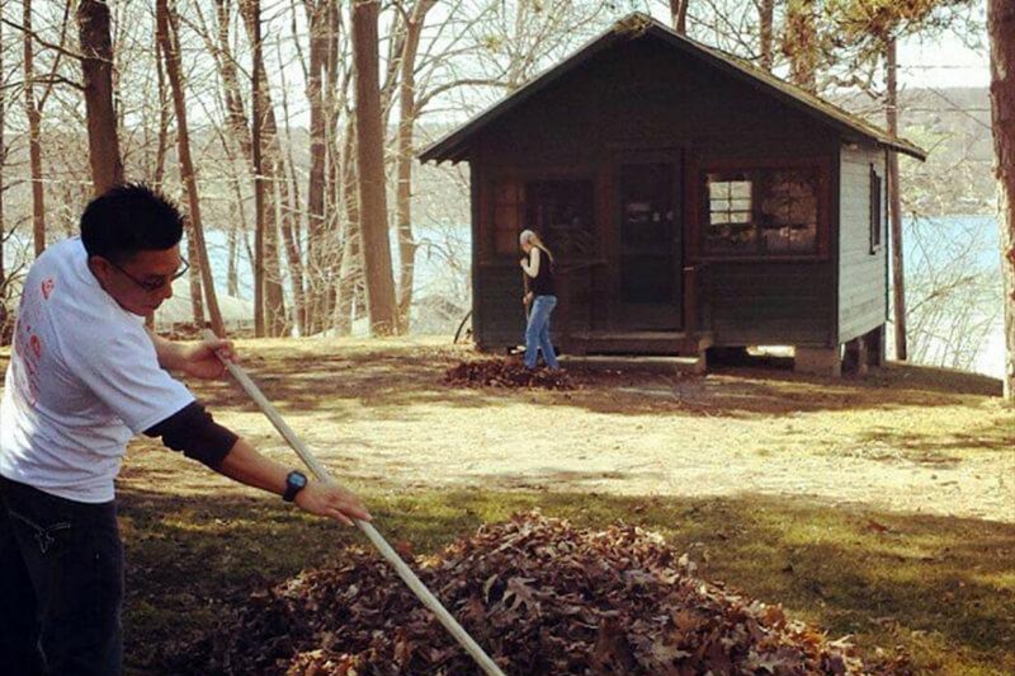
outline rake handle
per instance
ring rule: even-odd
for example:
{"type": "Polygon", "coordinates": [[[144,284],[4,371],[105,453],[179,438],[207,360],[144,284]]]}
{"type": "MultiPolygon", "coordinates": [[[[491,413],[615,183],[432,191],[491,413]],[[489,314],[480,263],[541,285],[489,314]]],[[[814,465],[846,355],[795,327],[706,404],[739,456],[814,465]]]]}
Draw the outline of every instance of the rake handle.
{"type": "MultiPolygon", "coordinates": [[[[469,653],[486,674],[494,676],[506,675],[444,607],[393,549],[371,523],[355,518],[355,523],[423,604],[433,612],[441,623],[458,643],[469,653]]],[[[217,353],[220,360],[233,377],[254,401],[304,463],[321,482],[331,485],[337,484],[325,468],[290,427],[275,408],[241,367],[217,353]]],[[[214,340],[218,337],[206,328],[202,333],[202,338],[214,340]]]]}

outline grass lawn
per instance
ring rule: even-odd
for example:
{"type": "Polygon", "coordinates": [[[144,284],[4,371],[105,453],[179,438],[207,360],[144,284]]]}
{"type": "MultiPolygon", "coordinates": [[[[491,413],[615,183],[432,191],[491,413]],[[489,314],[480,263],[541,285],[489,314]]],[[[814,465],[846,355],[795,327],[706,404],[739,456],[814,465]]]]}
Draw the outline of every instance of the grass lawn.
{"type": "MultiPolygon", "coordinates": [[[[906,649],[921,671],[955,674],[1009,674],[1015,671],[1015,526],[967,519],[897,515],[814,506],[802,501],[763,499],[644,499],[584,494],[471,491],[377,492],[361,487],[382,531],[391,543],[409,543],[416,553],[429,553],[483,523],[502,520],[515,511],[537,507],[549,516],[566,517],[576,524],[593,528],[623,520],[663,533],[672,544],[698,558],[706,577],[723,581],[769,603],[780,603],[796,616],[826,630],[834,638],[850,633],[868,656],[878,649],[906,649]]],[[[318,522],[272,501],[243,495],[175,497],[172,493],[128,488],[121,491],[122,517],[128,549],[127,649],[132,673],[164,673],[159,660],[179,647],[179,641],[209,631],[223,605],[240,604],[253,589],[311,568],[341,561],[343,550],[352,545],[369,546],[356,531],[318,522]]]]}
{"type": "MultiPolygon", "coordinates": [[[[835,638],[851,633],[864,652],[906,650],[922,673],[1015,674],[1015,415],[999,401],[997,381],[946,371],[893,365],[862,380],[803,378],[775,367],[717,369],[704,378],[629,371],[576,373],[581,388],[567,392],[449,388],[441,382],[446,367],[473,354],[431,341],[244,341],[239,346],[247,368],[292,426],[338,476],[364,497],[387,540],[428,554],[481,525],[533,507],[586,528],[626,521],[658,532],[698,561],[702,573],[811,623],[835,638]]],[[[133,444],[117,485],[128,561],[124,626],[129,674],[166,674],[165,658],[214,628],[222,610],[243,604],[250,593],[308,569],[340,562],[348,546],[370,547],[359,532],[315,520],[269,496],[237,486],[143,438],[133,444]]],[[[243,393],[229,383],[192,384],[219,420],[250,438],[268,454],[294,465],[298,462],[243,393]]]]}

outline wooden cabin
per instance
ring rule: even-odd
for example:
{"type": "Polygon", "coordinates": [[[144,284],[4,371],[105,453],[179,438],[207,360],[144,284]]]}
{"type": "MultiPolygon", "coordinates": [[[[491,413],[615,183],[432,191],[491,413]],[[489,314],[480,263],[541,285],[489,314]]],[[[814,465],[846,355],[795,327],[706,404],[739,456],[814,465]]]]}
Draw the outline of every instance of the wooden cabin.
{"type": "Polygon", "coordinates": [[[525,322],[518,236],[525,227],[536,230],[555,254],[559,304],[552,321],[554,340],[565,353],[699,355],[703,365],[705,350],[763,345],[794,345],[798,370],[838,374],[844,344],[868,349],[870,363],[880,363],[888,308],[887,193],[885,189],[889,150],[925,159],[925,152],[806,92],[730,56],[679,35],[645,15],[635,14],[482,114],[424,150],[420,161],[469,162],[471,181],[474,337],[482,350],[499,350],[522,342],[525,322]]]}

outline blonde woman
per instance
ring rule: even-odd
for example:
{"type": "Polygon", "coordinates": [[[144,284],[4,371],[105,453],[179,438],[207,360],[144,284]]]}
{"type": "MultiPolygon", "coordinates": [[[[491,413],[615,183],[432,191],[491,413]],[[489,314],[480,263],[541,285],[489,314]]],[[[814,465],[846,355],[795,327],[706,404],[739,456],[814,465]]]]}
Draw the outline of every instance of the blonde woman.
{"type": "Polygon", "coordinates": [[[548,368],[557,369],[559,365],[550,337],[550,317],[557,303],[555,292],[553,274],[553,255],[534,231],[526,229],[520,235],[520,247],[526,255],[519,263],[526,277],[528,290],[523,301],[528,305],[531,305],[526,330],[526,348],[524,356],[524,364],[530,369],[535,368],[539,350],[542,350],[544,359],[548,368]]]}

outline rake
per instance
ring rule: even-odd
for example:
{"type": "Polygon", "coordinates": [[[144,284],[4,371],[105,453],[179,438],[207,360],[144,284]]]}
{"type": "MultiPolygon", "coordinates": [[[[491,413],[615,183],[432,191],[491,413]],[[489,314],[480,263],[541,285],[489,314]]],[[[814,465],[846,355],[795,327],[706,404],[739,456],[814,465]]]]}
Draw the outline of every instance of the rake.
{"type": "MultiPolygon", "coordinates": [[[[354,522],[423,604],[432,611],[451,636],[465,649],[483,671],[490,676],[506,676],[496,664],[443,606],[400,557],[371,523],[355,518],[354,522]]],[[[325,468],[289,426],[275,408],[241,367],[217,353],[220,360],[233,377],[254,401],[308,468],[323,483],[331,485],[336,484],[325,468]]],[[[206,329],[201,334],[206,339],[216,339],[215,334],[206,329]]]]}

